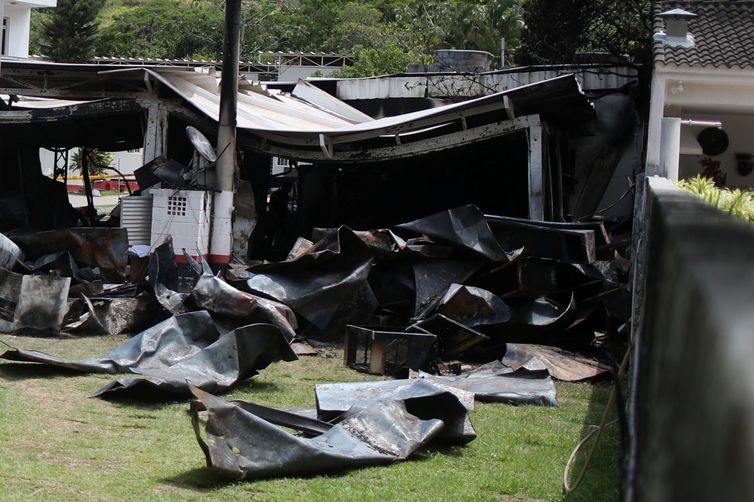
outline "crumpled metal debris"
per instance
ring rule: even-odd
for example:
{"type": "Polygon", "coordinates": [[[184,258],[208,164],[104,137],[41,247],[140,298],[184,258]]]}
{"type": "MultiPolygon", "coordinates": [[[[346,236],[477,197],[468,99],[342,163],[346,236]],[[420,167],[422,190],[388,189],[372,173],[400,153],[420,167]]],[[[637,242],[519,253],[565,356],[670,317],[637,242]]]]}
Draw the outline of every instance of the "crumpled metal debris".
{"type": "Polygon", "coordinates": [[[19,247],[11,240],[0,232],[0,269],[13,269],[17,262],[23,260],[23,253],[19,247]]]}
{"type": "Polygon", "coordinates": [[[25,330],[38,331],[57,333],[60,329],[67,310],[67,299],[71,281],[70,277],[40,276],[22,275],[6,270],[0,269],[0,332],[15,332],[25,330]]]}
{"type": "MultiPolygon", "coordinates": [[[[254,274],[247,282],[248,288],[252,293],[272,299],[289,306],[293,311],[321,330],[325,330],[335,317],[338,310],[345,303],[354,302],[360,291],[368,287],[367,279],[373,259],[372,254],[367,246],[347,227],[341,227],[291,261],[258,265],[248,269],[254,274]]],[[[369,301],[358,304],[369,306],[369,301]]]]}
{"type": "Polygon", "coordinates": [[[218,277],[211,274],[211,270],[206,262],[202,261],[203,272],[191,293],[191,297],[197,306],[218,315],[239,318],[246,322],[261,321],[268,322],[279,328],[289,341],[296,337],[297,320],[292,310],[287,306],[281,303],[238,290],[218,277]]]}
{"type": "Polygon", "coordinates": [[[425,235],[441,243],[445,243],[496,262],[507,262],[517,255],[517,248],[504,249],[493,234],[484,216],[479,209],[471,205],[467,205],[434,214],[411,222],[395,225],[396,229],[425,235]]]}
{"type": "MultiPolygon", "coordinates": [[[[396,380],[365,382],[347,382],[315,385],[315,391],[317,407],[317,415],[319,419],[331,421],[352,408],[364,408],[374,403],[411,398],[419,399],[436,395],[439,390],[452,394],[465,410],[470,411],[474,408],[474,395],[466,390],[450,387],[444,387],[434,384],[413,379],[398,379],[396,380]]],[[[452,413],[444,418],[446,426],[441,437],[462,443],[468,442],[475,438],[476,434],[467,414],[452,413]]]]}
{"type": "Polygon", "coordinates": [[[46,231],[12,236],[12,240],[19,246],[29,260],[35,260],[45,255],[49,255],[64,251],[70,252],[76,262],[98,269],[104,280],[114,283],[125,281],[125,271],[127,263],[127,253],[128,247],[127,230],[122,228],[76,228],[46,231]]]}
{"type": "Polygon", "coordinates": [[[438,376],[423,372],[412,372],[410,377],[424,379],[439,385],[471,392],[480,401],[547,406],[559,406],[555,384],[551,377],[545,371],[524,371],[515,373],[498,361],[494,361],[468,372],[453,376],[438,376]]]}
{"type": "Polygon", "coordinates": [[[591,379],[610,372],[612,368],[606,363],[597,359],[554,347],[531,344],[519,344],[507,343],[505,355],[499,363],[513,371],[524,369],[530,371],[537,371],[546,370],[550,375],[559,380],[576,382],[591,379]]]}
{"type": "Polygon", "coordinates": [[[166,318],[154,309],[153,302],[149,296],[144,293],[132,298],[117,298],[101,297],[89,298],[86,294],[80,293],[78,298],[69,308],[64,321],[63,331],[70,333],[103,333],[114,335],[125,333],[137,333],[166,318]]]}
{"type": "Polygon", "coordinates": [[[490,292],[480,288],[458,284],[451,284],[443,297],[439,301],[436,311],[469,327],[473,328],[478,326],[499,324],[507,322],[512,318],[512,311],[504,301],[490,292]]]}
{"type": "Polygon", "coordinates": [[[527,255],[555,259],[567,262],[584,263],[593,263],[596,259],[596,244],[595,231],[591,228],[579,223],[555,223],[498,216],[486,215],[485,218],[496,240],[505,248],[524,248],[527,255]]]}
{"type": "Polygon", "coordinates": [[[412,382],[382,398],[354,403],[334,421],[330,422],[241,402],[226,402],[200,389],[191,389],[201,404],[192,406],[192,421],[198,442],[205,454],[207,465],[234,479],[245,479],[321,473],[341,469],[383,464],[406,459],[419,448],[438,437],[463,444],[475,438],[473,428],[459,435],[456,430],[458,424],[468,424],[468,410],[454,393],[426,382],[412,382]],[[207,410],[206,441],[202,437],[199,412],[202,408],[207,410]],[[294,435],[278,427],[278,425],[306,433],[307,437],[294,435]]]}
{"type": "Polygon", "coordinates": [[[273,362],[282,360],[291,361],[297,359],[279,329],[269,324],[254,324],[238,328],[226,334],[220,334],[207,311],[199,311],[172,317],[140,333],[102,357],[75,361],[31,350],[13,349],[6,351],[1,357],[8,360],[34,362],[85,372],[98,373],[133,373],[140,377],[119,379],[94,392],[93,397],[115,392],[135,397],[154,399],[169,396],[188,396],[190,384],[212,392],[221,392],[252,376],[273,362]]]}

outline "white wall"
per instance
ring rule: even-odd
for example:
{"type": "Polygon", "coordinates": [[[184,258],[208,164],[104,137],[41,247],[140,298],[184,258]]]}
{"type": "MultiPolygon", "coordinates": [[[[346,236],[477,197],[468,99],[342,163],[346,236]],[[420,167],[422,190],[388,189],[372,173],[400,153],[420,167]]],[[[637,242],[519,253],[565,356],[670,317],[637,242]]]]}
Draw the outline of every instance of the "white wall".
{"type": "Polygon", "coordinates": [[[28,57],[29,53],[29,36],[31,7],[29,5],[15,4],[5,1],[4,16],[9,18],[9,39],[7,55],[17,57],[28,57]]]}
{"type": "MultiPolygon", "coordinates": [[[[754,155],[754,115],[704,115],[682,116],[688,118],[700,120],[718,120],[722,122],[723,130],[729,135],[729,148],[721,155],[710,158],[721,162],[721,170],[727,174],[727,183],[730,188],[742,187],[749,188],[754,187],[754,173],[741,177],[736,168],[735,153],[750,153],[754,155]]],[[[700,162],[705,156],[701,155],[682,155],[680,156],[679,173],[679,178],[689,178],[700,174],[704,168],[700,162]]],[[[694,128],[695,136],[703,129],[694,128]]]]}

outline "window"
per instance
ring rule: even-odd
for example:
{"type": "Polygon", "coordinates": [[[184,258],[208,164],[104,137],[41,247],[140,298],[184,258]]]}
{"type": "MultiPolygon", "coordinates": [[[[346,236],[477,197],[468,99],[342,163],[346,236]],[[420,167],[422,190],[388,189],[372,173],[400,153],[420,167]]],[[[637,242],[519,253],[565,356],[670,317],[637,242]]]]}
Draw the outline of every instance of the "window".
{"type": "Polygon", "coordinates": [[[186,216],[187,198],[182,196],[169,196],[167,206],[167,214],[173,216],[186,216]]]}
{"type": "Polygon", "coordinates": [[[9,18],[5,17],[2,20],[2,33],[0,37],[0,55],[7,55],[8,50],[9,18]]]}

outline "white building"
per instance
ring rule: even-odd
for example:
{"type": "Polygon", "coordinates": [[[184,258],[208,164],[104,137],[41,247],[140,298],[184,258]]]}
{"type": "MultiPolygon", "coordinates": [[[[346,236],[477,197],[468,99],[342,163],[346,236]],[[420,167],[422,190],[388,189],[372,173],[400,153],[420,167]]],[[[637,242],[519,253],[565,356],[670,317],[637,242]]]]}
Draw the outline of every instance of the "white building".
{"type": "Polygon", "coordinates": [[[0,55],[7,56],[25,58],[29,56],[29,41],[31,10],[33,8],[38,8],[55,7],[58,0],[0,0],[0,19],[2,19],[2,35],[0,38],[0,55]]]}
{"type": "Polygon", "coordinates": [[[754,153],[754,1],[736,1],[703,1],[663,2],[658,4],[655,19],[654,67],[648,131],[646,165],[648,174],[664,176],[674,180],[696,176],[709,166],[728,187],[754,187],[752,169],[754,153]]]}

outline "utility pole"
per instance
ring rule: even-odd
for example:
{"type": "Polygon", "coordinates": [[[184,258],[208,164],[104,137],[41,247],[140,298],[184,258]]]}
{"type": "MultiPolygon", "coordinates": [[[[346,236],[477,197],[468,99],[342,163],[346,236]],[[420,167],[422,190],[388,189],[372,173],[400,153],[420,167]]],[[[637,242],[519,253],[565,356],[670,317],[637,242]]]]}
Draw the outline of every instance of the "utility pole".
{"type": "Polygon", "coordinates": [[[230,261],[232,250],[232,228],[233,206],[237,165],[236,130],[237,103],[240,41],[241,0],[226,0],[222,71],[221,78],[219,121],[218,128],[216,173],[219,192],[214,193],[209,262],[218,267],[226,266],[230,261]]]}

